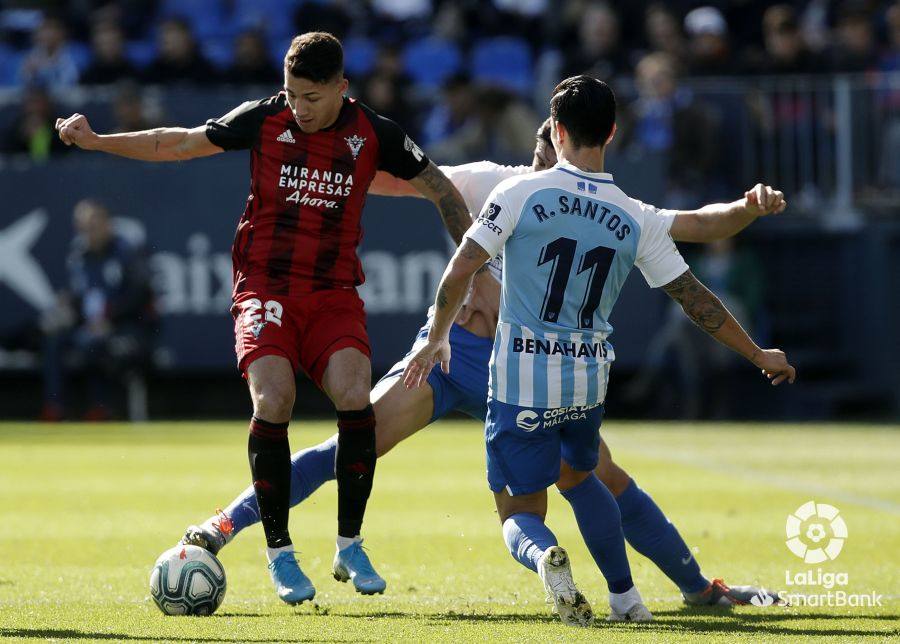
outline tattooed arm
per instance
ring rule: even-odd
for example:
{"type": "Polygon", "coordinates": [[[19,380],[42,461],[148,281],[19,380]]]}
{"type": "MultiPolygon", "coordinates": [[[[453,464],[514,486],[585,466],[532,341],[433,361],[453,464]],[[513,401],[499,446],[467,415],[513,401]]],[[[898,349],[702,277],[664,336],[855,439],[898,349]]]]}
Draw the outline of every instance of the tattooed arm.
{"type": "Polygon", "coordinates": [[[86,150],[94,150],[138,160],[149,161],[176,161],[208,156],[225,151],[210,141],[206,133],[207,126],[201,126],[190,129],[182,128],[161,128],[117,134],[99,135],[93,131],[87,118],[80,114],[74,114],[66,119],[58,118],[55,126],[61,140],[68,145],[74,145],[86,150]]]}
{"type": "Polygon", "coordinates": [[[430,162],[425,169],[418,175],[408,182],[412,187],[436,205],[440,213],[446,228],[456,243],[460,244],[465,233],[472,223],[472,218],[462,196],[449,179],[440,170],[434,163],[430,162]]]}
{"type": "Polygon", "coordinates": [[[795,377],[795,369],[787,361],[784,353],[776,349],[764,350],[757,346],[718,298],[711,292],[688,270],[671,282],[662,287],[670,297],[680,304],[687,316],[704,331],[726,346],[756,365],[776,385],[785,380],[793,384],[795,377]]]}
{"type": "Polygon", "coordinates": [[[439,362],[443,370],[448,374],[450,355],[449,334],[452,324],[464,301],[473,277],[490,258],[490,254],[471,238],[466,238],[457,250],[444,273],[436,294],[434,319],[428,334],[428,340],[409,361],[403,376],[407,388],[414,388],[424,383],[433,366],[439,362]]]}

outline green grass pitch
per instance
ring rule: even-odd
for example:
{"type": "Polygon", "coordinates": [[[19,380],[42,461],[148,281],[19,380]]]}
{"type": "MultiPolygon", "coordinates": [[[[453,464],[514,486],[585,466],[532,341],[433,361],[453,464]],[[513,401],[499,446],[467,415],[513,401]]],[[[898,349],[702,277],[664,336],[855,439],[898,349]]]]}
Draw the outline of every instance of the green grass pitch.
{"type": "MultiPolygon", "coordinates": [[[[882,607],[741,607],[732,611],[685,609],[674,586],[647,560],[630,550],[634,578],[656,620],[653,624],[611,625],[599,618],[592,630],[568,629],[549,613],[538,578],[514,562],[505,550],[485,480],[481,427],[473,421],[442,422],[420,433],[380,461],[365,530],[372,559],[389,584],[385,596],[362,597],[330,577],[337,495],[332,483],[292,513],[291,527],[302,565],[319,589],[314,603],[291,609],[273,595],[266,570],[260,526],[248,529],[219,555],[228,573],[228,593],[218,613],[208,618],[163,617],[149,598],[148,574],[155,557],[178,540],[186,526],[228,503],[247,483],[246,430],[242,423],[159,423],[143,425],[0,425],[0,639],[79,641],[287,642],[500,641],[518,642],[569,641],[651,642],[670,641],[896,641],[900,634],[900,426],[623,423],[610,420],[603,430],[617,461],[654,497],[693,548],[707,576],[721,576],[731,583],[758,583],[785,590],[785,574],[814,569],[847,574],[848,584],[832,590],[882,595],[882,607]],[[838,506],[850,533],[838,558],[815,567],[805,564],[785,547],[785,517],[808,499],[838,506]]],[[[600,616],[606,615],[606,587],[581,541],[567,504],[552,491],[548,522],[572,555],[574,576],[600,616]]],[[[294,422],[291,436],[294,449],[323,440],[334,430],[330,422],[294,422]]],[[[789,590],[820,594],[826,589],[795,586],[789,590]]]]}

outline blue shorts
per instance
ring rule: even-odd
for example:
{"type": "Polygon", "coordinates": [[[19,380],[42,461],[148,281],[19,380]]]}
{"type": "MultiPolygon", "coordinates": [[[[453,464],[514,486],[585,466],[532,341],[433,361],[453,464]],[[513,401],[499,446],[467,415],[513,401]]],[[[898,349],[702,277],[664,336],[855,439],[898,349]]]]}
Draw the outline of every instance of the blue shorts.
{"type": "MultiPolygon", "coordinates": [[[[454,410],[464,413],[480,421],[484,420],[487,413],[487,397],[489,374],[489,363],[493,347],[493,338],[478,337],[455,323],[451,328],[449,337],[451,349],[450,374],[445,374],[438,365],[433,368],[427,380],[433,391],[434,406],[430,423],[454,410]]],[[[409,353],[389,370],[382,380],[394,377],[403,372],[411,356],[426,340],[430,326],[427,324],[421,328],[409,353]]]]}
{"type": "Polygon", "coordinates": [[[528,494],[540,491],[556,483],[560,475],[560,459],[564,459],[574,470],[590,471],[597,467],[600,441],[599,429],[604,411],[603,405],[599,403],[593,406],[550,409],[522,407],[489,399],[485,429],[488,483],[492,491],[499,492],[505,489],[512,496],[528,494]]]}

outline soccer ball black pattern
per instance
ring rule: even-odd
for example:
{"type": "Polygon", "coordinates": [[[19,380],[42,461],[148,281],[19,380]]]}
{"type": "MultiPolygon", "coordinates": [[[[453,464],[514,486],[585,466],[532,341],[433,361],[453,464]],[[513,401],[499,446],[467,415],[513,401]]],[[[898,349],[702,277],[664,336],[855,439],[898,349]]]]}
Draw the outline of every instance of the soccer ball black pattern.
{"type": "Polygon", "coordinates": [[[168,615],[210,615],[218,608],[224,598],[226,589],[226,578],[224,569],[218,559],[208,551],[200,547],[189,545],[178,545],[162,554],[155,563],[150,576],[150,590],[152,598],[161,611],[168,615]]]}

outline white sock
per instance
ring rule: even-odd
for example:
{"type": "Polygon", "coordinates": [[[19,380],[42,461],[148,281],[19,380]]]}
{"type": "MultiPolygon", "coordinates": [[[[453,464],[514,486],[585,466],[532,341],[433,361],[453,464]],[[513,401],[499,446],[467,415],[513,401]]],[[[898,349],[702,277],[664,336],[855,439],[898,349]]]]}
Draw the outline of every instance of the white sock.
{"type": "Polygon", "coordinates": [[[294,548],[293,545],[291,545],[275,548],[266,547],[266,556],[269,563],[273,562],[281,553],[286,552],[294,552],[294,548]]]}
{"type": "Polygon", "coordinates": [[[626,613],[637,604],[643,603],[640,594],[635,586],[631,586],[633,587],[624,593],[609,593],[609,604],[613,612],[620,615],[628,614],[626,613]]]}
{"type": "Polygon", "coordinates": [[[361,537],[358,535],[353,538],[349,538],[338,535],[336,539],[336,545],[338,552],[345,549],[354,543],[361,541],[361,537]]]}

